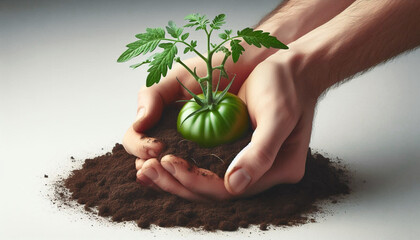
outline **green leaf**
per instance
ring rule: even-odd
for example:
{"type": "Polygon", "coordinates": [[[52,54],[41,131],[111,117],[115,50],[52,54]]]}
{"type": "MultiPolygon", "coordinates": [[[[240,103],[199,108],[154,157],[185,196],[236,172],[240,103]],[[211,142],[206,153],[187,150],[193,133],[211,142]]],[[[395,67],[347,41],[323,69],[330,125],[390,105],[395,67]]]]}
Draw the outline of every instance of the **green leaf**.
{"type": "MultiPolygon", "coordinates": [[[[214,93],[213,98],[216,98],[219,87],[221,81],[222,75],[222,69],[220,69],[219,78],[215,89],[213,93],[214,93]]],[[[224,73],[224,68],[223,71],[224,73]]]]}
{"type": "Polygon", "coordinates": [[[176,79],[185,90],[193,97],[195,101],[198,105],[203,106],[204,104],[201,98],[200,98],[186,87],[176,76],[176,79]]]}
{"type": "Polygon", "coordinates": [[[159,47],[164,49],[172,47],[174,44],[175,43],[162,43],[158,45],[159,47]]]}
{"type": "Polygon", "coordinates": [[[220,14],[215,17],[210,25],[211,28],[214,29],[220,29],[221,26],[226,23],[225,20],[225,14],[220,14]]]}
{"type": "Polygon", "coordinates": [[[235,64],[238,60],[240,56],[245,50],[239,43],[241,42],[241,40],[235,39],[230,42],[232,54],[232,59],[235,64]]]}
{"type": "Polygon", "coordinates": [[[214,52],[220,52],[221,51],[227,55],[231,55],[231,51],[227,48],[225,46],[221,46],[214,52]]]}
{"type": "Polygon", "coordinates": [[[159,38],[163,38],[165,37],[165,33],[164,29],[160,28],[147,28],[145,33],[136,34],[135,37],[141,40],[149,40],[151,37],[152,39],[159,38]]]}
{"type": "Polygon", "coordinates": [[[233,30],[226,30],[224,31],[229,37],[231,35],[232,31],[233,30]]]}
{"type": "Polygon", "coordinates": [[[117,62],[125,62],[141,54],[146,54],[146,53],[154,51],[160,42],[161,40],[165,38],[165,32],[163,29],[159,28],[147,28],[146,33],[138,34],[135,36],[140,39],[140,40],[133,42],[127,45],[127,50],[118,58],[117,62]]]}
{"type": "Polygon", "coordinates": [[[145,64],[151,63],[151,61],[149,60],[145,60],[147,61],[143,61],[143,62],[131,65],[131,66],[129,67],[134,69],[139,67],[145,64]]]}
{"type": "Polygon", "coordinates": [[[201,15],[196,13],[194,14],[190,14],[183,18],[186,20],[189,20],[189,22],[198,22],[201,15]]]}
{"type": "Polygon", "coordinates": [[[186,103],[190,102],[194,102],[196,101],[189,99],[191,100],[178,100],[174,102],[181,103],[186,103]]]}
{"type": "Polygon", "coordinates": [[[195,115],[203,112],[208,110],[209,109],[208,106],[202,106],[202,107],[197,110],[196,110],[190,114],[181,122],[181,127],[182,125],[186,120],[195,115]]]}
{"type": "Polygon", "coordinates": [[[181,36],[181,40],[184,41],[189,37],[189,33],[186,33],[181,36]]]}
{"type": "Polygon", "coordinates": [[[185,27],[191,27],[195,26],[199,24],[198,22],[194,22],[196,23],[190,23],[183,26],[185,27]]]}
{"type": "Polygon", "coordinates": [[[254,30],[251,28],[246,28],[242,30],[237,32],[238,33],[238,37],[242,37],[247,44],[252,45],[259,47],[262,45],[267,48],[269,48],[288,49],[288,47],[277,39],[276,37],[272,36],[267,32],[263,32],[262,30],[254,30]]]}
{"type": "Polygon", "coordinates": [[[221,39],[226,40],[228,37],[229,36],[225,33],[220,33],[219,36],[221,39]]]}
{"type": "Polygon", "coordinates": [[[231,81],[227,86],[220,94],[216,96],[215,101],[216,104],[218,104],[223,98],[226,94],[230,88],[236,76],[235,74],[231,81]]]}
{"type": "Polygon", "coordinates": [[[185,54],[191,51],[191,48],[189,47],[187,47],[185,48],[183,53],[185,54]]]}
{"type": "Polygon", "coordinates": [[[184,19],[189,21],[189,24],[188,24],[183,27],[190,27],[199,25],[198,26],[195,30],[199,30],[201,29],[205,30],[209,21],[206,17],[205,15],[195,14],[189,14],[191,15],[187,15],[184,19]]]}
{"type": "Polygon", "coordinates": [[[166,28],[167,32],[174,38],[177,38],[182,34],[183,30],[182,28],[178,28],[174,22],[169,20],[168,25],[166,28]]]}
{"type": "Polygon", "coordinates": [[[197,41],[192,40],[190,44],[194,49],[197,45],[197,41]]]}
{"type": "Polygon", "coordinates": [[[168,43],[166,44],[160,44],[160,46],[164,48],[164,51],[155,55],[152,62],[150,64],[151,67],[148,70],[149,73],[146,80],[146,86],[148,87],[153,85],[154,84],[159,82],[162,76],[166,76],[168,69],[171,69],[172,67],[173,62],[178,50],[177,49],[176,45],[173,43],[168,43]]]}

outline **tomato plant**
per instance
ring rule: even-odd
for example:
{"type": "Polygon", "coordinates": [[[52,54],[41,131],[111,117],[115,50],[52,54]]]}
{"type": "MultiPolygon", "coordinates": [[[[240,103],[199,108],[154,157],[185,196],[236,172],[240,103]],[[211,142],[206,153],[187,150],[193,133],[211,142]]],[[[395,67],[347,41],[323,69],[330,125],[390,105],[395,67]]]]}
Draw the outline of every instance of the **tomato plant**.
{"type": "Polygon", "coordinates": [[[249,118],[245,104],[237,96],[227,93],[235,77],[231,79],[227,87],[222,91],[217,91],[222,77],[229,80],[225,68],[225,64],[228,58],[232,57],[233,62],[237,62],[245,50],[241,45],[242,39],[245,43],[259,47],[285,49],[289,48],[272,35],[265,31],[248,28],[238,31],[234,34],[232,30],[225,30],[217,35],[222,40],[218,43],[211,43],[212,32],[218,31],[225,22],[225,14],[219,14],[211,22],[205,15],[197,14],[190,14],[184,18],[189,22],[183,27],[177,27],[173,21],[169,21],[165,32],[164,28],[147,28],[145,33],[135,35],[138,40],[127,45],[127,50],[118,58],[117,62],[124,62],[140,55],[155,51],[158,47],[163,49],[161,53],[156,53],[144,61],[130,66],[136,68],[145,64],[149,64],[148,75],[146,81],[146,86],[151,86],[156,83],[167,74],[168,70],[172,68],[173,62],[179,63],[190,73],[201,87],[202,93],[198,94],[194,93],[187,88],[177,79],[180,84],[185,88],[192,97],[192,100],[182,100],[186,103],[178,115],[177,128],[184,138],[194,141],[205,147],[211,147],[236,140],[244,134],[249,127],[249,118]],[[198,76],[195,68],[191,69],[178,56],[178,45],[185,45],[183,53],[193,52],[199,56],[205,63],[207,67],[207,76],[198,76]],[[189,33],[184,33],[184,28],[193,28],[197,31],[205,32],[207,43],[207,53],[203,54],[197,51],[197,40],[187,41],[189,33]],[[220,65],[212,66],[212,56],[218,52],[223,52],[225,56],[220,65]],[[219,80],[216,87],[213,87],[213,71],[219,71],[219,80]],[[166,38],[166,31],[170,36],[166,38]]]}

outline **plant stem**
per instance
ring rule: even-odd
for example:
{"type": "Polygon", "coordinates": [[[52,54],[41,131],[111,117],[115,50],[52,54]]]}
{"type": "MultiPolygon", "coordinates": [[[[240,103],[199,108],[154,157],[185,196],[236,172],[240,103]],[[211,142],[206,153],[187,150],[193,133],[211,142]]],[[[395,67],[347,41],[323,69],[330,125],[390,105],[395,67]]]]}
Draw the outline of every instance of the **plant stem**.
{"type": "Polygon", "coordinates": [[[212,76],[213,71],[212,60],[213,53],[214,52],[210,51],[210,41],[211,33],[209,34],[206,29],[207,39],[207,47],[208,51],[207,64],[207,94],[206,99],[207,97],[207,102],[210,108],[211,111],[213,107],[213,102],[212,81],[213,77],[212,76]]]}
{"type": "Polygon", "coordinates": [[[178,58],[176,61],[182,65],[195,79],[196,81],[197,79],[198,83],[200,78],[183,62],[178,58]]]}
{"type": "Polygon", "coordinates": [[[228,38],[227,39],[223,41],[218,45],[214,48],[213,48],[212,52],[214,53],[218,49],[224,44],[229,41],[230,41],[236,38],[239,38],[239,36],[236,36],[228,38]]]}
{"type": "Polygon", "coordinates": [[[175,42],[180,42],[187,46],[191,48],[194,53],[195,53],[201,58],[205,61],[207,62],[207,59],[199,52],[189,44],[187,42],[183,41],[176,40],[172,39],[170,39],[164,38],[166,39],[161,39],[164,40],[173,42],[177,43],[175,42]]]}

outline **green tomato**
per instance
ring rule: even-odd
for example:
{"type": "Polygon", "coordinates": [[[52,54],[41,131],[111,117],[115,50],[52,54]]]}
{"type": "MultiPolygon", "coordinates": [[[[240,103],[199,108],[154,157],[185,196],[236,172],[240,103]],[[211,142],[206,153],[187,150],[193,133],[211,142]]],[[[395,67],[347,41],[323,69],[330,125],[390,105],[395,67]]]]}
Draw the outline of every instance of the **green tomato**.
{"type": "MultiPolygon", "coordinates": [[[[216,107],[211,110],[210,109],[200,113],[195,114],[184,121],[191,113],[201,108],[202,107],[195,102],[187,102],[180,111],[177,120],[177,130],[184,138],[195,142],[204,147],[211,147],[235,141],[244,135],[249,128],[250,123],[247,108],[243,101],[238,97],[228,92],[216,107]]],[[[203,94],[201,94],[197,97],[204,98],[203,94]]]]}

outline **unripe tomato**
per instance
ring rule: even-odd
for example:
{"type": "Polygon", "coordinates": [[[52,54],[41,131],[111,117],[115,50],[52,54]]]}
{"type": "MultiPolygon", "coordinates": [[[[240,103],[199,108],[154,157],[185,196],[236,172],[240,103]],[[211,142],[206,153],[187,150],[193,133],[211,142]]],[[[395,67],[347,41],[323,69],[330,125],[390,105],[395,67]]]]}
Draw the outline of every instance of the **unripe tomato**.
{"type": "MultiPolygon", "coordinates": [[[[187,102],[180,111],[177,120],[177,130],[184,138],[195,142],[204,147],[211,147],[235,141],[244,135],[249,128],[250,123],[247,108],[243,101],[238,97],[228,92],[216,107],[211,110],[209,109],[203,112],[194,115],[184,121],[191,113],[201,108],[202,107],[195,102],[187,102]]],[[[205,97],[200,93],[199,97],[203,99],[205,97]]]]}

